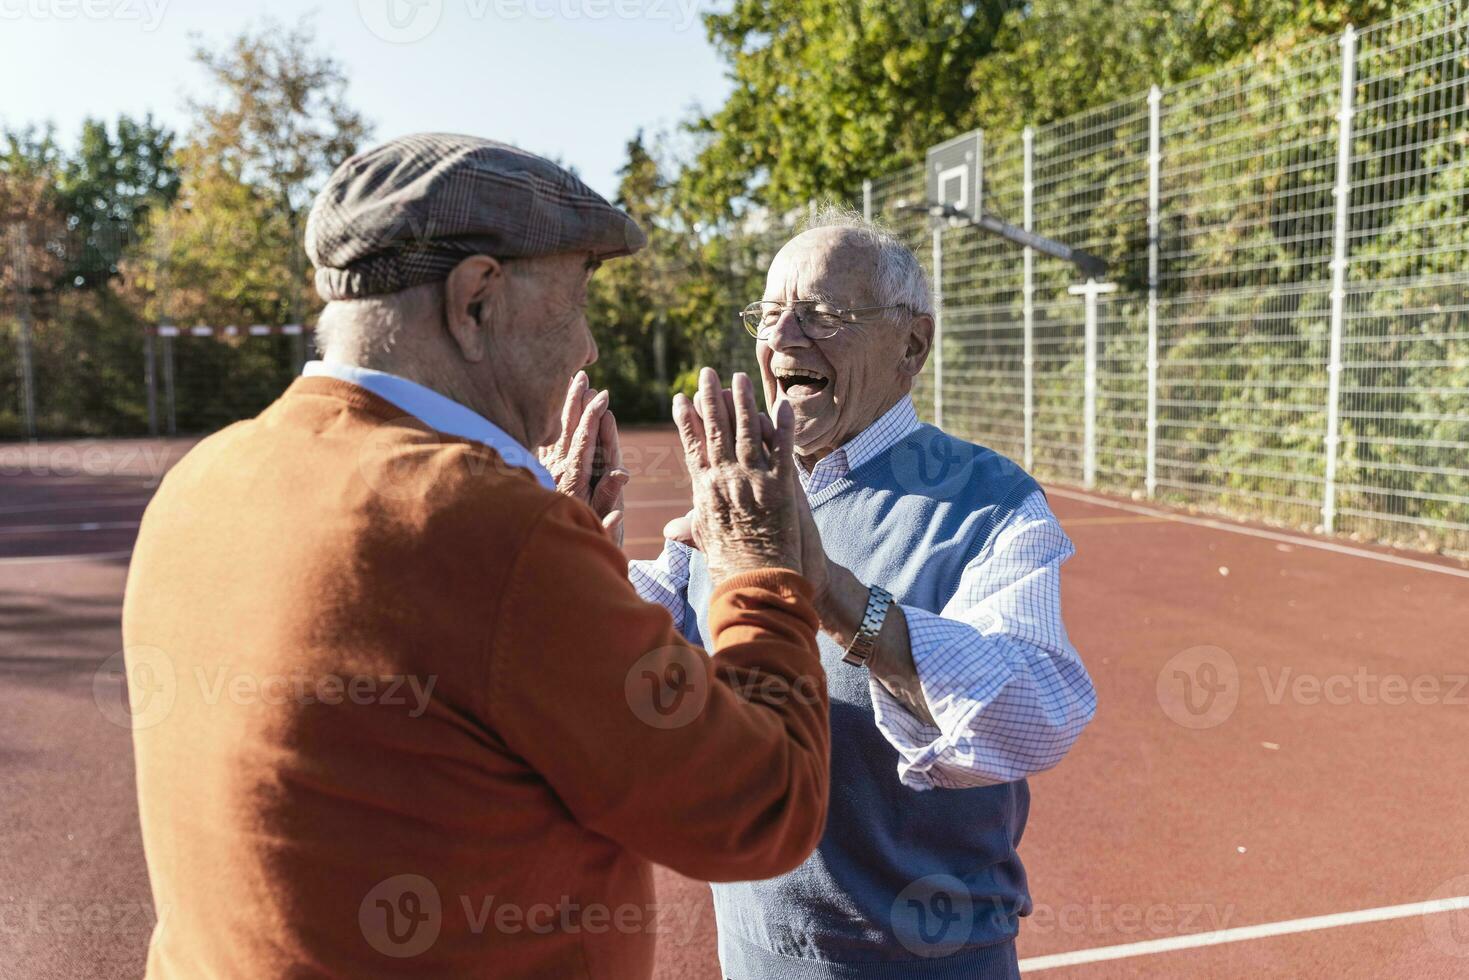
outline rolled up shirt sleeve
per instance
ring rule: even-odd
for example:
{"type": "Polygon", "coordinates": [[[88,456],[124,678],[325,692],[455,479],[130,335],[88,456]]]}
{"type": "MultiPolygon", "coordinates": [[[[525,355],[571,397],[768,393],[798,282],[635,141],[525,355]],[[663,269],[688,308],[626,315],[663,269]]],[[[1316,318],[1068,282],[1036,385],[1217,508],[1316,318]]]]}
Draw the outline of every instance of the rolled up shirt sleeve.
{"type": "Polygon", "coordinates": [[[678,542],[666,539],[664,549],[656,560],[634,560],[628,562],[628,579],[643,600],[660,606],[669,612],[675,627],[683,636],[688,637],[685,623],[687,606],[686,598],[690,572],[690,548],[678,542]]]}
{"type": "Polygon", "coordinates": [[[870,683],[877,727],[900,754],[898,774],[902,783],[914,789],[969,788],[1021,779],[1054,766],[1065,755],[1097,710],[1093,684],[1065,630],[1060,605],[1060,567],[1075,551],[1040,491],[1028,497],[995,534],[993,544],[966,566],[954,596],[938,613],[904,605],[918,678],[937,727],[917,719],[875,679],[870,683]]]}

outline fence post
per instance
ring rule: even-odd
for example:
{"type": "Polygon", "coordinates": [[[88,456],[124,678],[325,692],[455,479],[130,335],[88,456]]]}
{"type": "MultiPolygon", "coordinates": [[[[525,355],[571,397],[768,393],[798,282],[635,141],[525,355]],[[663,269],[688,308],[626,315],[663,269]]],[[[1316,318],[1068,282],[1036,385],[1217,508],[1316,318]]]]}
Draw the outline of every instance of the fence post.
{"type": "Polygon", "coordinates": [[[177,328],[167,328],[161,332],[163,340],[163,367],[167,433],[171,436],[177,434],[176,393],[175,384],[175,366],[173,337],[177,332],[177,328]]]}
{"type": "Polygon", "coordinates": [[[29,247],[28,227],[26,222],[18,222],[10,226],[12,256],[16,277],[19,359],[18,370],[21,389],[21,406],[25,437],[32,440],[37,437],[30,299],[31,282],[28,251],[29,247]]]}
{"type": "Polygon", "coordinates": [[[1157,482],[1157,459],[1159,343],[1157,315],[1158,294],[1160,217],[1161,107],[1162,92],[1155,84],[1149,91],[1149,142],[1148,165],[1149,180],[1148,217],[1148,297],[1147,316],[1148,346],[1146,358],[1147,382],[1146,459],[1145,491],[1149,498],[1155,497],[1157,482]]]}
{"type": "Polygon", "coordinates": [[[1357,33],[1349,24],[1341,38],[1342,60],[1340,107],[1337,115],[1338,147],[1336,167],[1333,252],[1328,377],[1326,451],[1322,521],[1324,531],[1329,534],[1335,530],[1336,490],[1340,436],[1340,401],[1348,244],[1348,235],[1355,84],[1355,64],[1357,33]]]}
{"type": "Polygon", "coordinates": [[[865,221],[872,221],[872,181],[869,179],[864,179],[862,183],[862,214],[865,221]]]}
{"type": "MultiPolygon", "coordinates": [[[[1028,471],[1034,468],[1034,288],[1033,249],[1028,245],[1023,248],[1023,409],[1024,431],[1024,468],[1028,471]]],[[[1026,232],[1033,232],[1033,149],[1034,131],[1028,125],[1022,132],[1023,150],[1023,227],[1026,232]]]]}
{"type": "Polygon", "coordinates": [[[934,219],[932,231],[932,247],[934,318],[933,353],[934,365],[934,389],[933,398],[934,426],[943,428],[943,276],[942,219],[934,219]]]}
{"type": "Polygon", "coordinates": [[[149,432],[150,436],[157,437],[158,431],[157,393],[155,342],[155,328],[150,327],[144,333],[145,385],[149,432]]]}
{"type": "Polygon", "coordinates": [[[1083,483],[1086,488],[1093,488],[1096,482],[1097,452],[1098,295],[1115,291],[1117,287],[1115,283],[1099,283],[1089,278],[1085,285],[1068,287],[1069,294],[1083,296],[1085,316],[1084,349],[1084,378],[1083,483]]]}

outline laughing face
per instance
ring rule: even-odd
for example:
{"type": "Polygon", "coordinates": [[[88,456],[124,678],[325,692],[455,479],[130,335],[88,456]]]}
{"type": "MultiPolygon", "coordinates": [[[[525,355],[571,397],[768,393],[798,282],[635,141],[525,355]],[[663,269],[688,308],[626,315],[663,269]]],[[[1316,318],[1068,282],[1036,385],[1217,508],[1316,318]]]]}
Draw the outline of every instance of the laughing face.
{"type": "MultiPolygon", "coordinates": [[[[906,395],[926,359],[932,332],[932,319],[899,308],[860,314],[857,322],[844,322],[831,338],[811,339],[788,310],[756,346],[767,403],[772,411],[779,399],[789,400],[794,413],[796,451],[809,466],[855,437],[906,395]]],[[[852,228],[828,227],[809,230],[786,244],[771,263],[763,300],[784,303],[812,301],[843,309],[882,306],[888,301],[876,296],[878,251],[852,228]]]]}

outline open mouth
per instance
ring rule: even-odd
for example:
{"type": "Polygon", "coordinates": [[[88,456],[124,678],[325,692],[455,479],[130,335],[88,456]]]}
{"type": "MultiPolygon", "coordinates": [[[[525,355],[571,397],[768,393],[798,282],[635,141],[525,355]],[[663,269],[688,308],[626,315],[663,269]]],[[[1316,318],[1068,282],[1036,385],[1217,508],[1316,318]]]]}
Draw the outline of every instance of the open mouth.
{"type": "Polygon", "coordinates": [[[821,375],[801,369],[774,369],[773,373],[781,390],[788,395],[798,397],[810,396],[820,392],[827,387],[830,380],[821,375]]]}

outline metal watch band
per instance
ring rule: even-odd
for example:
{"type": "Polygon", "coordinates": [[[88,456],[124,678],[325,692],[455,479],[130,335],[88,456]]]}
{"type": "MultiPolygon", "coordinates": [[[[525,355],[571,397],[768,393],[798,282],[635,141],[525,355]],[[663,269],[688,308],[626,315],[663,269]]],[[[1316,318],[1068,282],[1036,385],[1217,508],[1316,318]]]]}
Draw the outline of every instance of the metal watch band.
{"type": "Polygon", "coordinates": [[[874,585],[869,587],[868,600],[859,629],[843,656],[843,661],[854,666],[865,667],[875,651],[877,639],[894,598],[892,594],[878,586],[874,585]]]}

